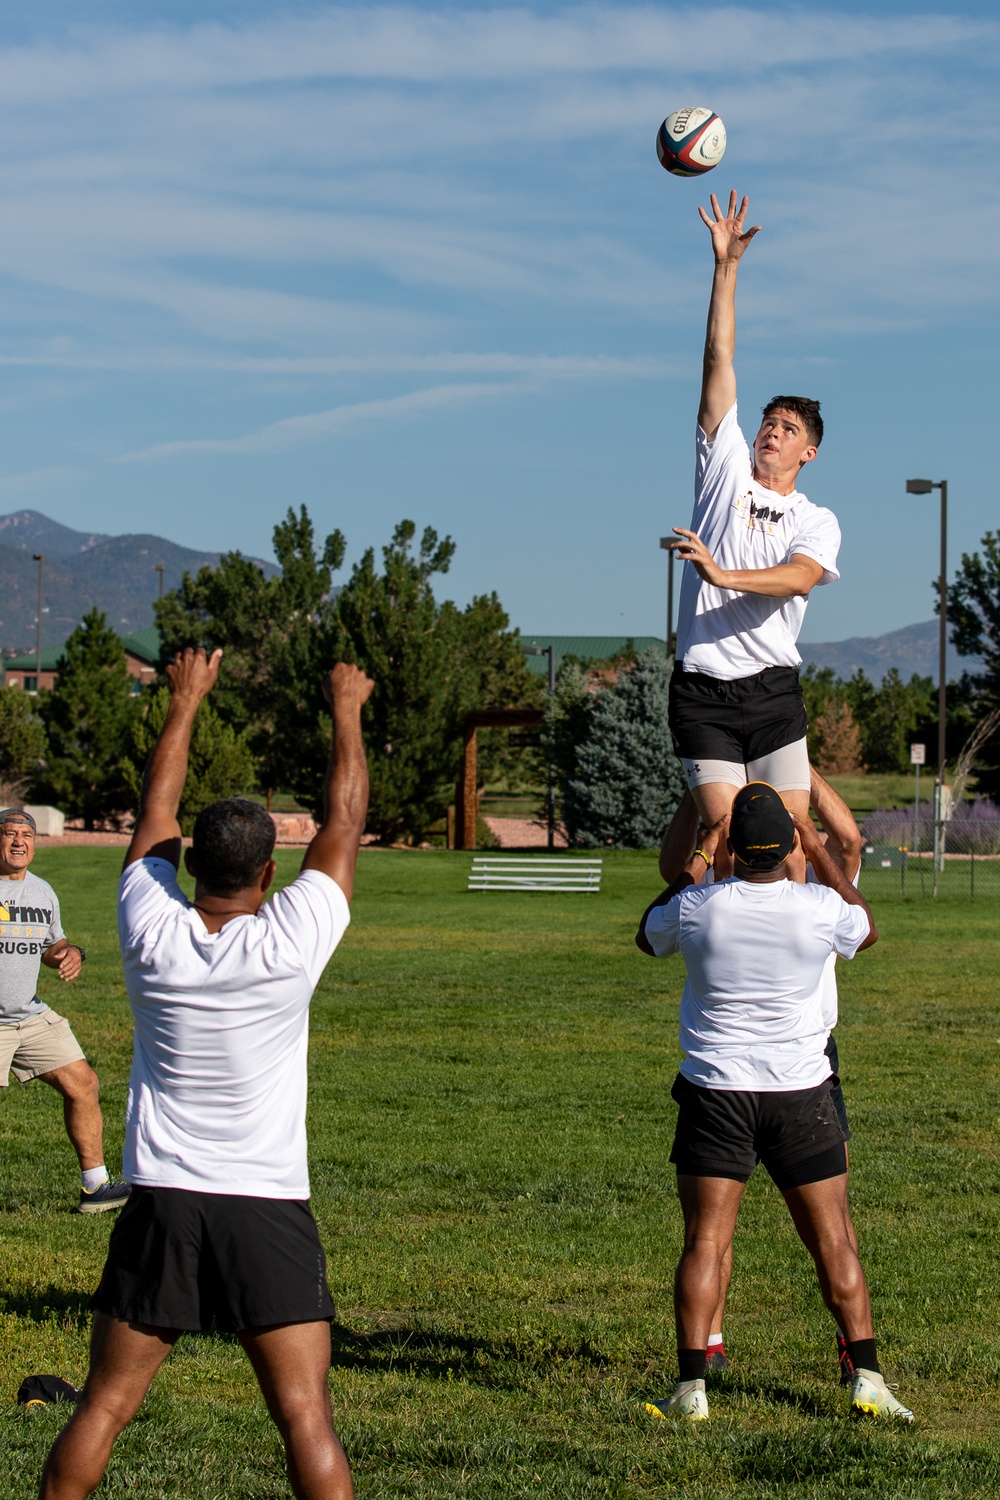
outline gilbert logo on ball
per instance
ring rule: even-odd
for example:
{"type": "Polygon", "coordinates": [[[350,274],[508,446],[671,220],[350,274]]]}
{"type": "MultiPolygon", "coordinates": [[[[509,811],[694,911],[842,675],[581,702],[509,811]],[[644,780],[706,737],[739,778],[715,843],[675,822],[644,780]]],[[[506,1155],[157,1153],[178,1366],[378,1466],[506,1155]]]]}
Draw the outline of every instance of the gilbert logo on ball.
{"type": "Polygon", "coordinates": [[[683,176],[697,176],[714,168],[722,158],[726,148],[727,139],[724,124],[714,112],[704,107],[686,107],[673,112],[662,123],[657,134],[657,152],[661,165],[671,174],[683,176]]]}

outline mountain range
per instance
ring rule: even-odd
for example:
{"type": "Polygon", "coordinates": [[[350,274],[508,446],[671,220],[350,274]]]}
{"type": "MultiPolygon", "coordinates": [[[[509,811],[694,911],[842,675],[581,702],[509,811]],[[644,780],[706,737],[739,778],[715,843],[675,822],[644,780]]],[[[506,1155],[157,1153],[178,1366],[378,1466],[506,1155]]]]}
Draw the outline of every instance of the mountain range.
{"type": "MultiPolygon", "coordinates": [[[[832,667],[835,676],[846,679],[860,669],[875,685],[879,685],[888,671],[895,667],[905,682],[915,673],[938,681],[939,643],[939,620],[933,619],[873,637],[854,637],[838,642],[813,643],[799,641],[798,646],[804,665],[812,664],[819,668],[832,667]]],[[[964,672],[977,672],[982,664],[978,658],[960,657],[949,641],[947,648],[947,681],[957,680],[964,672]]]]}
{"type": "MultiPolygon", "coordinates": [[[[200,552],[150,534],[110,535],[73,530],[35,511],[23,510],[0,517],[0,646],[6,656],[35,648],[39,566],[33,554],[43,553],[43,647],[60,645],[94,605],[105,613],[109,624],[122,636],[153,625],[153,602],[161,589],[157,565],[163,566],[163,590],[178,587],[185,571],[196,572],[202,565],[217,566],[220,554],[200,552]]],[[[269,577],[277,571],[275,565],[254,559],[269,577]]]]}
{"type": "MultiPolygon", "coordinates": [[[[43,553],[43,646],[59,646],[94,605],[103,611],[112,627],[123,636],[153,625],[153,602],[160,590],[160,565],[164,590],[178,587],[185,571],[194,573],[203,565],[216,566],[220,554],[196,551],[151,534],[111,535],[74,530],[29,509],[0,516],[0,647],[7,656],[35,648],[36,639],[38,567],[33,554],[43,553]]],[[[874,637],[855,637],[837,642],[799,642],[804,664],[832,668],[836,676],[847,678],[860,668],[877,685],[893,666],[905,680],[915,673],[937,680],[938,622],[931,619],[874,637]]],[[[979,667],[975,659],[960,657],[948,644],[948,680],[979,667]]],[[[274,564],[253,558],[269,577],[278,571],[274,564]]]]}

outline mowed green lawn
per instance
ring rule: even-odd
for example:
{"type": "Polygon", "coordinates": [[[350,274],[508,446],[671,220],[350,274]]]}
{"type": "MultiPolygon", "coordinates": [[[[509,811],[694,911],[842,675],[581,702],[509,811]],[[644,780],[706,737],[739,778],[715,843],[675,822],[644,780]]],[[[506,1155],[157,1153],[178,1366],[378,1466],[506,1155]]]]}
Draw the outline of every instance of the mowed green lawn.
{"type": "MultiPolygon", "coordinates": [[[[853,1203],[873,1293],[884,1368],[919,1418],[913,1431],[851,1424],[836,1376],[831,1324],[779,1196],[762,1175],[750,1184],[740,1224],[727,1341],[734,1368],[713,1386],[711,1422],[692,1429],[648,1420],[641,1400],[668,1391],[675,1371],[668,1288],[681,1229],[669,1163],[681,964],[644,959],[631,944],[637,915],[657,887],[652,856],[610,855],[600,896],[465,894],[467,855],[367,852],[362,856],[353,925],[318,991],[312,1025],[310,1127],[313,1197],[340,1317],[330,1389],[361,1497],[841,1497],[993,1497],[1000,1483],[1000,1282],[1000,1106],[997,1001],[1000,943],[995,902],[884,903],[880,946],[842,969],[841,1057],[852,1126],[853,1203]]],[[[69,1214],[78,1186],[55,1095],[36,1082],[0,1099],[0,1497],[28,1497],[64,1410],[15,1408],[16,1386],[27,1372],[55,1371],[78,1383],[85,1375],[88,1307],[112,1224],[69,1214]]],[[[226,1338],[185,1337],[116,1452],[102,1495],[275,1498],[287,1494],[279,1448],[239,1346],[226,1338]]],[[[84,981],[65,989],[45,972],[45,994],[70,1016],[102,1076],[111,1166],[118,1164],[131,1036],[113,923],[119,850],[40,852],[36,867],[59,888],[68,930],[89,949],[84,981]]],[[[282,878],[294,874],[298,856],[281,855],[282,878]]]]}

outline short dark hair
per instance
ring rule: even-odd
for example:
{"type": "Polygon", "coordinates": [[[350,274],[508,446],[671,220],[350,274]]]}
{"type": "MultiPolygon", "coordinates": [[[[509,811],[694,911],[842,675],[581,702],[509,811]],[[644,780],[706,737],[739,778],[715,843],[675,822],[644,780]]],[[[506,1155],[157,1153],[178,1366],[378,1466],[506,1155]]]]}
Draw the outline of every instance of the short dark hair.
{"type": "Polygon", "coordinates": [[[270,816],[262,807],[246,798],[236,797],[214,802],[200,812],[194,823],[191,856],[192,872],[206,890],[219,895],[231,895],[255,883],[271,857],[275,841],[275,826],[270,816]]]}
{"type": "Polygon", "coordinates": [[[779,409],[791,412],[800,418],[812,443],[817,447],[821,444],[825,427],[820,412],[820,403],[810,398],[794,396],[775,396],[762,409],[762,416],[766,417],[779,409]]]}

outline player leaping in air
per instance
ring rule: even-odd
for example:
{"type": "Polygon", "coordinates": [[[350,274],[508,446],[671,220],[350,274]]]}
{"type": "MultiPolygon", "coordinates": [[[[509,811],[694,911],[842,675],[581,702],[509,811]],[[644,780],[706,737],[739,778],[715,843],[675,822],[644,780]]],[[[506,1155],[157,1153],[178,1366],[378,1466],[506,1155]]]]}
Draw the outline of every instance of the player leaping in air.
{"type": "Polygon", "coordinates": [[[704,824],[712,825],[729,812],[735,790],[748,781],[764,780],[775,788],[791,812],[807,817],[810,781],[806,742],[807,721],[797,671],[801,659],[795,646],[811,588],[836,579],[840,531],[833,513],[812,503],[795,488],[801,467],[815,459],[823,430],[818,401],[781,395],[769,401],[751,451],[738,425],[733,361],[736,329],[735,292],[739,262],[760,226],[744,229],[748,200],[732,193],[726,215],[712,194],[713,217],[698,209],[712,236],[715,265],[706,336],[698,429],[694,512],[690,530],[675,526],[674,552],[693,566],[685,570],[680,595],[675,669],[670,687],[670,723],[677,751],[704,824]]]}

